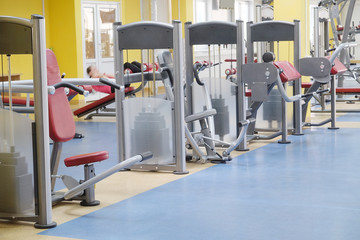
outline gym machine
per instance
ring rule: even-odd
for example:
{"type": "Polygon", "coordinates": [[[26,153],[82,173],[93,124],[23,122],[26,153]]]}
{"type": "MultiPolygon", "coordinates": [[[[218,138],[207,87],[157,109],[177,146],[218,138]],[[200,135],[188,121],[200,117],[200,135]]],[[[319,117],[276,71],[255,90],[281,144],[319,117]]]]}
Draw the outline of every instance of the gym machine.
{"type": "MultiPolygon", "coordinates": [[[[351,26],[352,17],[355,9],[356,0],[322,0],[318,3],[319,7],[325,7],[328,9],[331,28],[334,38],[334,47],[337,48],[342,43],[355,43],[355,35],[360,33],[360,25],[351,26]],[[344,13],[346,17],[343,25],[342,23],[340,15],[343,15],[344,13]],[[347,6],[347,11],[345,14],[345,6],[347,6]]],[[[338,87],[340,88],[344,87],[344,81],[346,76],[348,76],[360,83],[360,70],[355,71],[350,69],[350,49],[357,45],[353,45],[349,48],[344,48],[340,53],[339,59],[348,69],[347,73],[339,74],[338,81],[338,87]]],[[[328,31],[325,31],[323,35],[328,36],[328,31]]],[[[315,25],[319,21],[315,18],[315,25]]],[[[328,50],[328,48],[325,49],[328,50]]]]}
{"type": "MultiPolygon", "coordinates": [[[[1,196],[0,205],[0,218],[5,219],[27,221],[35,222],[35,227],[40,228],[48,228],[55,227],[56,223],[52,221],[50,178],[50,166],[49,133],[47,87],[45,41],[45,21],[43,17],[38,15],[32,15],[30,19],[0,16],[0,38],[2,39],[0,47],[0,53],[10,56],[16,54],[32,54],[33,58],[33,87],[35,103],[35,122],[31,125],[31,120],[10,110],[1,109],[1,122],[3,126],[8,131],[1,131],[1,141],[2,149],[0,155],[1,160],[0,167],[1,174],[0,187],[1,196]],[[22,143],[20,139],[26,140],[26,144],[22,143]],[[28,144],[33,142],[34,146],[28,144]],[[23,132],[18,131],[23,128],[23,132]],[[31,162],[34,158],[34,164],[31,162]]],[[[11,96],[11,73],[9,64],[9,88],[11,96]]]]}
{"type": "MultiPolygon", "coordinates": [[[[117,133],[119,144],[119,149],[118,154],[120,163],[135,152],[151,151],[153,154],[153,158],[145,164],[137,164],[129,169],[156,171],[171,171],[176,174],[186,174],[185,147],[184,106],[183,101],[184,97],[182,79],[183,60],[181,33],[181,22],[177,21],[173,21],[173,25],[156,22],[146,21],[122,25],[119,23],[114,23],[115,63],[115,72],[116,84],[120,85],[120,90],[116,92],[116,107],[117,133]],[[145,96],[143,91],[141,97],[125,99],[124,94],[124,86],[126,83],[126,78],[123,74],[124,51],[135,49],[140,50],[142,58],[141,63],[142,65],[144,52],[147,50],[148,56],[153,56],[153,62],[155,62],[155,55],[154,50],[165,49],[173,49],[173,92],[174,96],[173,100],[166,99],[162,99],[158,96],[145,96]]],[[[143,85],[146,78],[142,68],[141,77],[143,85]]],[[[157,80],[155,69],[152,73],[154,82],[157,80]]]]}
{"type": "MultiPolygon", "coordinates": [[[[301,99],[306,96],[301,95],[301,74],[304,76],[313,76],[317,79],[329,78],[330,71],[331,67],[329,61],[325,58],[310,58],[300,59],[300,22],[296,20],[294,22],[268,21],[254,24],[250,21],[247,25],[247,57],[248,63],[242,66],[241,82],[251,90],[251,95],[247,115],[242,119],[256,118],[260,107],[263,106],[263,120],[271,122],[275,120],[281,124],[281,130],[269,136],[262,136],[254,135],[255,131],[255,123],[251,123],[248,129],[249,140],[256,139],[271,139],[281,135],[281,139],[278,143],[291,143],[287,140],[288,128],[291,127],[295,135],[302,135],[302,111],[301,99]],[[272,62],[276,59],[272,53],[265,53],[263,57],[264,63],[254,63],[254,44],[257,42],[271,42],[273,49],[273,41],[278,43],[278,56],[279,54],[279,41],[288,41],[293,42],[294,54],[294,62],[295,68],[291,63],[283,61],[272,62]],[[287,102],[293,102],[293,120],[288,124],[287,120],[288,116],[287,111],[287,102]],[[293,97],[287,96],[286,83],[293,87],[293,97]],[[275,101],[270,102],[266,102],[269,95],[274,95],[275,101]],[[276,84],[280,94],[276,95],[277,91],[271,91],[276,84]],[[278,119],[280,115],[282,119],[278,119]]],[[[241,150],[246,150],[246,142],[245,140],[241,150]]],[[[241,113],[245,109],[240,109],[241,113]]]]}
{"type": "MultiPolygon", "coordinates": [[[[209,22],[193,24],[190,22],[185,23],[186,75],[186,114],[185,121],[187,124],[189,132],[187,132],[188,148],[192,148],[192,159],[204,162],[208,160],[222,163],[231,159],[230,153],[239,146],[243,140],[250,120],[245,119],[240,122],[240,113],[237,112],[238,105],[246,103],[238,100],[240,95],[244,94],[244,90],[239,82],[232,82],[222,77],[221,67],[222,63],[221,56],[221,44],[230,45],[232,55],[233,45],[236,45],[236,62],[237,66],[241,66],[244,60],[243,47],[244,43],[243,38],[243,21],[238,21],[237,23],[219,22],[209,22]],[[205,63],[196,62],[194,65],[193,54],[194,56],[193,47],[199,45],[204,45],[208,47],[208,58],[205,63]],[[200,80],[199,73],[203,69],[208,69],[208,78],[206,83],[200,80]],[[217,153],[215,147],[220,146],[226,149],[221,154],[217,153]],[[218,44],[218,59],[216,59],[215,50],[211,55],[211,48],[215,49],[218,44]],[[206,154],[201,150],[199,146],[205,146],[206,154]],[[218,61],[218,63],[212,63],[212,61],[218,61]],[[215,68],[219,69],[215,73],[215,68]]],[[[235,74],[235,68],[231,67],[226,71],[231,71],[235,74]]]]}

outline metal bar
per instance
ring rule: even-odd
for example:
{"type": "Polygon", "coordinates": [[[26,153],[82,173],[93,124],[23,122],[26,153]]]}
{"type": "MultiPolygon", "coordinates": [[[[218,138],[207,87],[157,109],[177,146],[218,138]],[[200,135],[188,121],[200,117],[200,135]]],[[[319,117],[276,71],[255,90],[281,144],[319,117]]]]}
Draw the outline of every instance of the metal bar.
{"type": "Polygon", "coordinates": [[[34,102],[35,114],[37,156],[36,163],[37,161],[38,189],[38,199],[39,207],[38,205],[39,216],[38,221],[35,225],[35,227],[44,228],[56,226],[56,222],[52,222],[52,210],[51,189],[50,185],[51,181],[50,176],[50,164],[49,133],[48,110],[47,84],[46,63],[45,26],[45,20],[42,16],[32,15],[31,20],[33,27],[32,35],[33,53],[33,60],[34,96],[35,104],[34,102]]]}
{"type": "Polygon", "coordinates": [[[314,10],[314,57],[319,57],[320,55],[319,36],[319,27],[320,23],[319,18],[319,7],[315,7],[314,10]]]}
{"type": "Polygon", "coordinates": [[[254,23],[250,22],[247,22],[247,63],[251,63],[254,62],[254,46],[251,35],[251,25],[254,23]]]}
{"type": "Polygon", "coordinates": [[[322,126],[332,121],[331,117],[330,119],[325,120],[319,123],[305,123],[304,126],[322,126]]]}
{"type": "Polygon", "coordinates": [[[120,50],[119,45],[117,27],[121,26],[121,22],[113,22],[114,42],[114,63],[115,75],[116,83],[120,85],[121,87],[120,91],[116,91],[115,97],[116,119],[117,138],[118,152],[118,161],[120,162],[124,160],[125,158],[124,124],[123,107],[123,101],[125,98],[124,80],[123,57],[123,50],[120,50]]]}
{"type": "Polygon", "coordinates": [[[176,166],[177,170],[173,173],[180,174],[185,174],[189,172],[186,169],[186,164],[185,141],[184,110],[184,103],[183,76],[183,65],[182,32],[181,21],[173,21],[174,28],[173,31],[173,48],[174,70],[174,102],[175,136],[175,150],[176,166]]]}
{"type": "MultiPolygon", "coordinates": [[[[237,28],[237,44],[236,48],[237,70],[236,76],[237,82],[237,94],[236,98],[237,104],[237,115],[236,117],[237,123],[246,120],[246,107],[245,88],[245,84],[242,78],[242,66],[245,62],[244,47],[245,49],[244,42],[243,29],[244,25],[243,21],[239,20],[237,22],[236,20],[237,28]]],[[[240,150],[244,151],[248,150],[247,145],[247,137],[245,133],[244,138],[244,140],[240,143],[237,149],[240,150]]],[[[241,132],[241,128],[237,126],[237,136],[239,136],[241,132]]]]}
{"type": "Polygon", "coordinates": [[[333,75],[331,78],[331,127],[328,128],[331,129],[335,129],[333,130],[339,129],[336,126],[336,89],[335,78],[333,75]]]}
{"type": "MultiPolygon", "coordinates": [[[[11,86],[11,91],[15,93],[34,93],[34,88],[33,86],[25,85],[13,85],[15,86],[11,86]]],[[[46,87],[48,94],[54,94],[55,92],[55,88],[52,86],[46,86],[46,87]]],[[[0,88],[0,92],[2,92],[4,90],[6,92],[10,90],[10,86],[4,86],[4,88],[0,88]]]]}
{"type": "MultiPolygon", "coordinates": [[[[294,20],[295,27],[294,30],[294,66],[298,71],[299,69],[301,54],[301,46],[300,42],[301,38],[300,29],[300,21],[298,20],[294,20]]],[[[298,99],[298,101],[295,101],[293,105],[294,105],[294,110],[293,108],[294,114],[294,123],[293,121],[294,127],[294,134],[297,135],[301,135],[303,134],[302,129],[302,112],[301,99],[298,99]]],[[[294,96],[300,95],[301,93],[301,78],[295,80],[293,86],[293,90],[294,96]]]]}
{"type": "MultiPolygon", "coordinates": [[[[193,48],[191,44],[190,43],[190,34],[189,27],[191,26],[191,22],[186,22],[184,26],[185,30],[185,48],[186,66],[185,64],[186,70],[186,87],[185,92],[187,101],[187,110],[186,115],[190,115],[193,114],[192,99],[192,85],[194,77],[193,72],[193,48]]],[[[188,128],[191,132],[193,129],[193,123],[188,122],[187,125],[188,128]]],[[[209,72],[211,72],[210,68],[209,67],[209,72]]],[[[209,59],[209,63],[210,65],[210,61],[209,59]]]]}
{"type": "Polygon", "coordinates": [[[7,55],[8,59],[8,77],[9,95],[9,108],[10,112],[9,114],[10,140],[10,148],[11,152],[13,152],[15,151],[14,138],[14,125],[12,107],[12,95],[11,78],[11,56],[9,55],[7,55]]]}
{"type": "MultiPolygon", "coordinates": [[[[56,175],[58,171],[59,162],[62,149],[62,143],[60,142],[54,142],[53,145],[50,162],[51,164],[51,175],[56,175]]],[[[56,179],[57,178],[53,177],[51,179],[51,191],[53,192],[55,187],[56,179]]]]}
{"type": "MultiPolygon", "coordinates": [[[[287,104],[283,97],[281,100],[282,112],[282,125],[281,136],[282,136],[281,140],[277,141],[279,142],[277,143],[286,144],[291,142],[287,140],[287,129],[288,131],[287,124],[287,104]]],[[[286,92],[286,85],[284,85],[285,90],[286,92]]]]}
{"type": "MultiPolygon", "coordinates": [[[[258,42],[257,45],[257,62],[260,63],[262,62],[262,54],[263,56],[262,47],[263,43],[262,42],[258,42]]],[[[262,22],[261,5],[256,5],[256,23],[258,23],[262,22]]]]}

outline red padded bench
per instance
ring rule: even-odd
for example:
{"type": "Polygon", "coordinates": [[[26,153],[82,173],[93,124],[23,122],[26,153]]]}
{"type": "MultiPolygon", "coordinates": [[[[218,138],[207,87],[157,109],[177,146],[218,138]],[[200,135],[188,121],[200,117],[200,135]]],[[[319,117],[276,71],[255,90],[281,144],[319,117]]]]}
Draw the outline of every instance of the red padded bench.
{"type": "MultiPolygon", "coordinates": [[[[108,105],[114,102],[115,102],[115,93],[112,93],[108,95],[83,107],[80,108],[73,112],[74,115],[78,117],[81,117],[99,109],[108,105]]],[[[125,89],[125,94],[128,93],[132,92],[135,88],[133,87],[128,87],[126,88],[125,89]]]]}
{"type": "Polygon", "coordinates": [[[336,93],[346,94],[359,93],[360,93],[360,88],[336,88],[336,93]]]}
{"type": "Polygon", "coordinates": [[[284,83],[289,81],[293,81],[298,79],[302,77],[301,76],[300,74],[290,62],[284,61],[276,61],[278,62],[273,62],[274,66],[278,68],[283,70],[280,75],[281,81],[284,83]]]}
{"type": "MultiPolygon", "coordinates": [[[[17,105],[21,105],[26,106],[26,102],[27,102],[26,98],[24,98],[12,97],[12,104],[17,105]]],[[[9,98],[7,97],[1,97],[1,99],[5,104],[9,104],[9,98]]],[[[31,106],[34,106],[34,100],[31,99],[29,102],[30,107],[31,106]]]]}

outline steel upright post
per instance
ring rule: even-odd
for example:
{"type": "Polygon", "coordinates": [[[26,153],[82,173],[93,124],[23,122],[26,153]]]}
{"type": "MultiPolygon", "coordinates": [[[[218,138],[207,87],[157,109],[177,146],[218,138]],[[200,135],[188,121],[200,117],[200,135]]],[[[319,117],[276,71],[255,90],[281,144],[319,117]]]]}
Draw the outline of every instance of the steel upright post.
{"type": "MultiPolygon", "coordinates": [[[[193,71],[193,48],[190,42],[189,35],[190,37],[189,31],[189,27],[191,24],[191,22],[186,22],[184,26],[185,30],[185,50],[186,62],[185,66],[186,70],[186,80],[185,78],[186,84],[186,91],[187,107],[187,115],[193,113],[192,106],[192,83],[194,78],[193,71]]],[[[188,123],[188,128],[191,132],[193,129],[193,125],[192,123],[188,123]]]]}
{"type": "MultiPolygon", "coordinates": [[[[237,89],[238,87],[237,96],[237,103],[239,107],[238,109],[237,118],[237,122],[241,121],[246,120],[246,109],[245,86],[242,77],[242,65],[243,65],[245,61],[244,56],[244,51],[245,45],[244,47],[243,26],[243,21],[239,20],[236,21],[237,27],[237,46],[236,50],[237,68],[237,77],[236,75],[237,81],[237,89]]],[[[246,151],[250,149],[247,148],[247,139],[246,134],[245,132],[244,139],[239,145],[237,149],[242,151],[246,151]]],[[[241,130],[238,126],[237,129],[237,135],[239,135],[241,130]]]]}
{"type": "MultiPolygon", "coordinates": [[[[260,63],[262,62],[263,49],[262,48],[263,44],[262,42],[258,42],[256,46],[257,46],[257,62],[260,63]]],[[[256,8],[256,23],[258,23],[262,22],[261,5],[257,5],[256,8]]]]}
{"type": "Polygon", "coordinates": [[[119,44],[117,28],[123,24],[120,22],[113,22],[114,54],[114,63],[115,75],[116,83],[120,85],[121,87],[120,91],[116,91],[115,97],[116,109],[116,125],[117,133],[118,155],[118,161],[121,162],[125,160],[125,149],[124,132],[124,128],[123,120],[124,122],[123,113],[123,101],[125,97],[124,77],[123,74],[124,71],[123,66],[123,50],[119,50],[119,44]]]}
{"type": "Polygon", "coordinates": [[[45,22],[44,17],[37,15],[32,15],[31,19],[32,25],[33,62],[34,70],[33,68],[34,88],[34,105],[36,133],[36,149],[37,158],[36,160],[37,170],[38,208],[38,221],[34,226],[38,228],[46,228],[55,227],[56,223],[52,221],[52,209],[50,168],[49,129],[48,102],[47,79],[46,51],[45,32],[45,22]]]}
{"type": "Polygon", "coordinates": [[[320,53],[319,38],[319,27],[320,23],[319,18],[319,9],[320,8],[316,7],[314,9],[314,57],[319,57],[320,53]]]}
{"type": "Polygon", "coordinates": [[[174,25],[173,34],[173,48],[174,70],[174,105],[175,111],[174,115],[175,131],[175,149],[176,167],[175,174],[187,174],[186,167],[185,141],[184,110],[184,101],[183,78],[183,61],[182,34],[181,21],[173,21],[173,27],[174,25]]]}
{"type": "MultiPolygon", "coordinates": [[[[294,30],[294,66],[298,71],[299,69],[299,63],[301,55],[301,48],[300,41],[301,37],[300,30],[300,21],[298,20],[294,20],[295,27],[294,30]]],[[[294,135],[303,135],[302,128],[302,106],[301,99],[299,100],[294,102],[294,135]]],[[[301,78],[298,79],[294,81],[293,90],[294,95],[298,95],[301,94],[301,78]]]]}

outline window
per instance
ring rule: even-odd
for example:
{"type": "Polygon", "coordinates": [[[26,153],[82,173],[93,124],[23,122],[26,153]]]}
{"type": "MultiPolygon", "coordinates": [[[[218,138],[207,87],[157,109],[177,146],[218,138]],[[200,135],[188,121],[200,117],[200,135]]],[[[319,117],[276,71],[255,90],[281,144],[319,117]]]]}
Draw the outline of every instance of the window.
{"type": "Polygon", "coordinates": [[[219,9],[214,2],[214,0],[194,0],[194,22],[196,23],[208,21],[228,21],[243,20],[244,22],[253,21],[253,0],[236,0],[235,3],[234,9],[219,9]]]}

